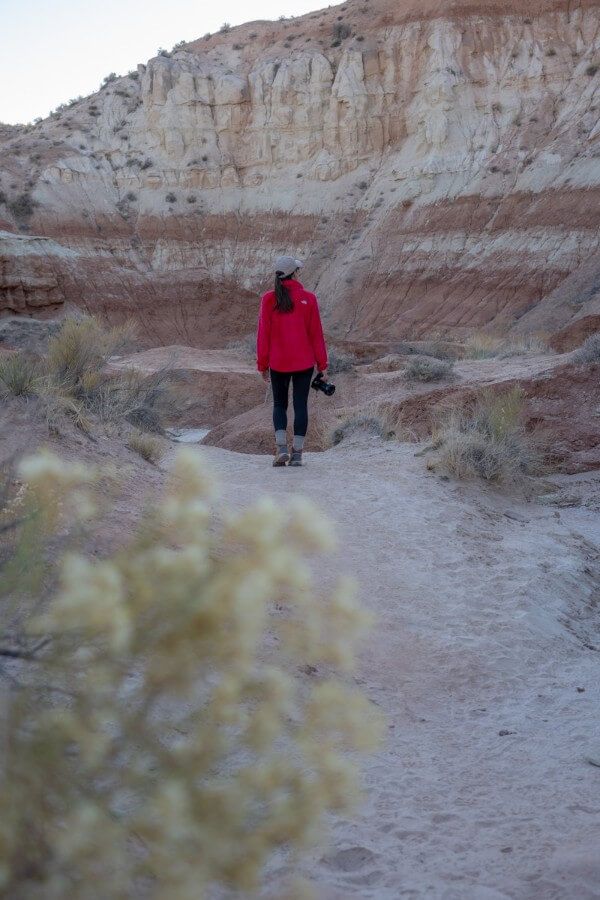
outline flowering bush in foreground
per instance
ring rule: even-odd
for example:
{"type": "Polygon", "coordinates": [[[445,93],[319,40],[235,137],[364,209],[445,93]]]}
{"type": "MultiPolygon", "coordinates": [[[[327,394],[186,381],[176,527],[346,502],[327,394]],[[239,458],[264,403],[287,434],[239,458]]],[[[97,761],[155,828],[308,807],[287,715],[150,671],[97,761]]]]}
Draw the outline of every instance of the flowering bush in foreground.
{"type": "MultiPolygon", "coordinates": [[[[379,724],[368,701],[333,677],[298,680],[293,673],[298,664],[348,671],[353,665],[353,645],[366,623],[345,580],[326,597],[316,595],[309,558],[331,544],[331,527],[308,502],[297,500],[284,509],[265,498],[242,514],[214,516],[213,478],[193,450],[179,454],[163,499],[121,553],[103,560],[72,553],[61,560],[60,583],[52,601],[30,621],[31,640],[50,638],[36,663],[23,664],[23,686],[9,695],[0,779],[0,892],[3,896],[68,900],[141,896],[182,900],[200,900],[212,882],[248,889],[260,886],[262,869],[276,847],[290,852],[316,840],[325,812],[345,810],[356,794],[356,770],[343,751],[372,747],[379,724]]],[[[27,486],[28,520],[49,534],[78,517],[94,528],[94,495],[91,472],[48,455],[24,460],[20,473],[27,486]]],[[[27,558],[17,544],[14,559],[27,558]]]]}

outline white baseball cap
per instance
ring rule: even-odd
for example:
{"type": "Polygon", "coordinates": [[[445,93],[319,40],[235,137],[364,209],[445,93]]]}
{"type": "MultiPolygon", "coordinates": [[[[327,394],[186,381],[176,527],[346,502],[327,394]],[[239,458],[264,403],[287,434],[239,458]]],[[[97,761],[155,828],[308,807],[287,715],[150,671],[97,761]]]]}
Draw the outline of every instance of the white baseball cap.
{"type": "Polygon", "coordinates": [[[274,269],[275,273],[282,273],[283,278],[284,277],[291,275],[298,269],[303,267],[302,261],[289,256],[281,256],[275,260],[274,269]]]}

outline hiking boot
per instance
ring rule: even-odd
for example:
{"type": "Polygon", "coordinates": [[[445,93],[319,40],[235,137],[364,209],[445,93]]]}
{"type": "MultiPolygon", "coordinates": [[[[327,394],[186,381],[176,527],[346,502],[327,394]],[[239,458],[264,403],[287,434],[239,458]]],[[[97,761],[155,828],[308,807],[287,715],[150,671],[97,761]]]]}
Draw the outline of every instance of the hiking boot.
{"type": "Polygon", "coordinates": [[[275,456],[273,462],[273,467],[284,467],[289,463],[290,457],[287,449],[282,449],[278,448],[275,453],[275,456]]]}
{"type": "Polygon", "coordinates": [[[303,465],[302,458],[302,450],[292,450],[291,458],[289,462],[289,466],[298,467],[303,465]]]}

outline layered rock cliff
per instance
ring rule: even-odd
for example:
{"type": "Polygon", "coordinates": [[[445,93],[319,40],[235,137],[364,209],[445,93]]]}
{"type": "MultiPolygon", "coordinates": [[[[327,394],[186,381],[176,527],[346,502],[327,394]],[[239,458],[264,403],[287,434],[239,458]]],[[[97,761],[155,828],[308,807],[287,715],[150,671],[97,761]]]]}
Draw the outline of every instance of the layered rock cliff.
{"type": "Polygon", "coordinates": [[[0,308],[28,311],[61,298],[114,318],[136,315],[149,342],[173,341],[216,346],[253,328],[256,293],[267,285],[271,258],[282,250],[306,257],[305,282],[319,292],[330,333],[349,338],[385,339],[438,334],[459,337],[474,328],[558,331],[600,321],[600,2],[469,0],[351,0],[340,6],[278,23],[257,22],[185,45],[106,85],[95,95],[75,102],[37,125],[0,134],[0,229],[53,239],[70,257],[52,265],[56,285],[30,299],[21,265],[22,293],[14,285],[14,236],[0,241],[0,308]]]}

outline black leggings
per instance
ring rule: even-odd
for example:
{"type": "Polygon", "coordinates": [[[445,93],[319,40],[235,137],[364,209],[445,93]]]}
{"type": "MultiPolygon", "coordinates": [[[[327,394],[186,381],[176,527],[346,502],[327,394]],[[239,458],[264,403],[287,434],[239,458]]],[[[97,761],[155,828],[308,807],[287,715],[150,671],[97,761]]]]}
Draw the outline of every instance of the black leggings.
{"type": "Polygon", "coordinates": [[[271,369],[270,373],[273,395],[273,422],[276,431],[285,431],[287,427],[287,413],[290,379],[293,387],[294,425],[294,435],[305,437],[308,426],[308,399],[310,387],[313,376],[313,367],[307,370],[296,372],[278,372],[271,369]]]}

